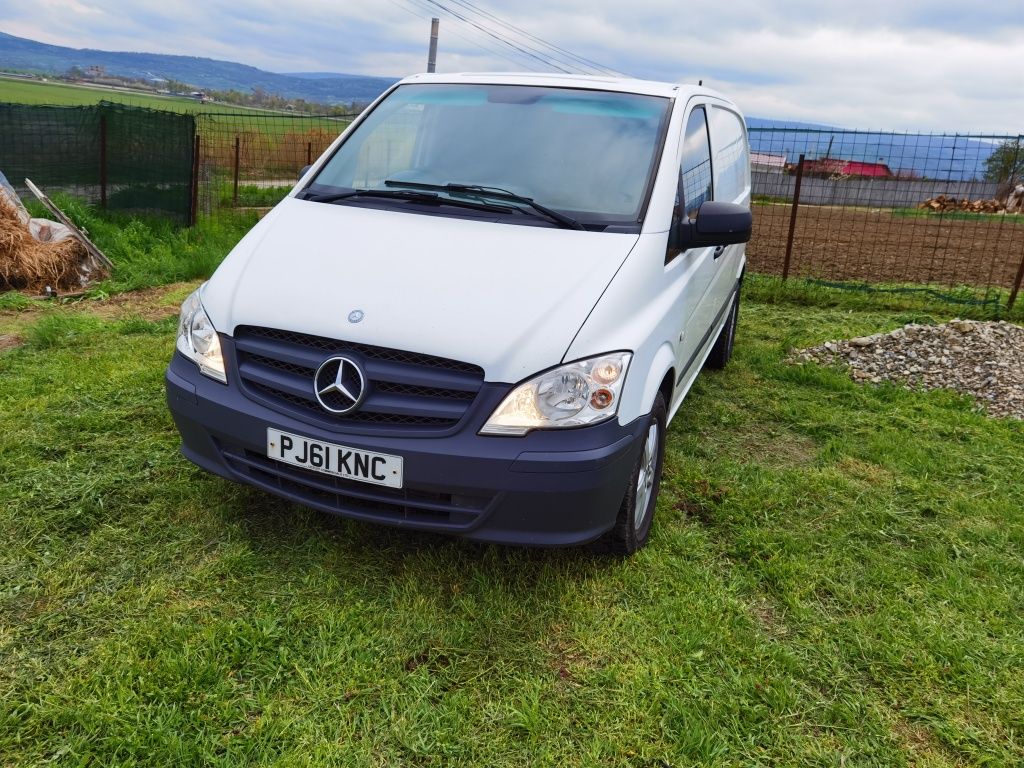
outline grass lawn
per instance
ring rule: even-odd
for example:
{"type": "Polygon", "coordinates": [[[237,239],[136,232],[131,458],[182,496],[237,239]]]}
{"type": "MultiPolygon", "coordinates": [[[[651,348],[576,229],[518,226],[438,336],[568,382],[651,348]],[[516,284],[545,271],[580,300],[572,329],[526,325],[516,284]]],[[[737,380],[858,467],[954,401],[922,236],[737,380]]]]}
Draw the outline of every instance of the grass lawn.
{"type": "Polygon", "coordinates": [[[27,104],[75,106],[94,105],[102,101],[122,103],[134,106],[178,112],[198,113],[207,112],[236,112],[240,114],[279,114],[272,111],[199,102],[195,99],[130,91],[104,87],[53,82],[45,82],[0,77],[0,103],[5,102],[27,104]]]}
{"type": "MultiPolygon", "coordinates": [[[[100,212],[67,195],[59,194],[53,196],[57,205],[80,227],[88,231],[90,239],[115,263],[114,272],[106,279],[90,287],[89,296],[102,299],[106,295],[177,282],[208,277],[231,249],[257,221],[257,213],[244,211],[230,211],[220,215],[200,217],[197,226],[191,228],[181,226],[159,216],[142,216],[100,212]]],[[[19,293],[0,293],[0,310],[24,308],[34,302],[19,293]]],[[[49,218],[53,216],[34,200],[25,200],[32,215],[49,218]]]]}
{"type": "MultiPolygon", "coordinates": [[[[285,198],[293,187],[287,186],[273,186],[263,187],[251,184],[242,183],[239,187],[238,194],[238,207],[271,208],[285,198]]],[[[217,186],[217,203],[220,208],[229,208],[234,205],[233,188],[230,182],[224,182],[217,186]]]]}
{"type": "Polygon", "coordinates": [[[664,487],[650,547],[629,561],[597,558],[582,552],[505,549],[355,523],[311,512],[204,474],[181,458],[162,392],[162,370],[172,350],[175,320],[103,319],[82,306],[0,313],[25,344],[0,353],[0,729],[2,765],[555,765],[559,766],[812,765],[1021,765],[1024,761],[1024,512],[1021,493],[1024,424],[986,419],[955,395],[856,385],[839,371],[783,364],[788,347],[890,329],[921,315],[839,307],[820,308],[750,301],[743,308],[735,361],[725,372],[703,375],[670,430],[664,487]]]}
{"type": "MultiPolygon", "coordinates": [[[[207,116],[198,123],[201,132],[207,140],[232,143],[235,134],[246,132],[274,137],[324,132],[333,137],[342,132],[350,123],[348,119],[313,116],[214,103],[201,103],[193,99],[132,92],[100,87],[0,78],[0,103],[75,106],[94,105],[102,101],[116,102],[138,107],[207,116]]],[[[322,149],[317,143],[317,153],[322,149]]],[[[305,147],[305,138],[301,143],[305,147]]]]}
{"type": "Polygon", "coordinates": [[[744,289],[748,295],[766,303],[779,303],[818,307],[832,307],[855,311],[889,310],[910,321],[932,323],[938,316],[949,318],[954,316],[983,320],[1008,320],[1020,323],[1024,322],[1024,294],[1018,297],[1013,307],[1008,310],[1010,290],[992,287],[932,285],[915,283],[867,283],[860,281],[836,281],[794,278],[784,282],[779,276],[754,275],[746,280],[744,289]]]}

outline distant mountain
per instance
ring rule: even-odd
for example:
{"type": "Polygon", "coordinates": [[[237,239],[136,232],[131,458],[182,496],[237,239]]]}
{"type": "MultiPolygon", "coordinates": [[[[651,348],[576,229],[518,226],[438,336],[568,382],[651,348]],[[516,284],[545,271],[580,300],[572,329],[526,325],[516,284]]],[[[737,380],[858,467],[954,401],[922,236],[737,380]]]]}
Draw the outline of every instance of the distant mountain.
{"type": "Polygon", "coordinates": [[[280,73],[286,76],[312,80],[317,80],[351,77],[350,75],[328,72],[290,72],[288,73],[280,73]]]}
{"type": "Polygon", "coordinates": [[[810,130],[837,130],[834,128],[826,125],[791,121],[785,121],[747,116],[746,120],[748,127],[752,129],[769,128],[803,129],[810,130]]]}
{"type": "Polygon", "coordinates": [[[957,181],[981,180],[985,173],[985,162],[999,144],[999,140],[951,134],[923,134],[898,132],[858,131],[814,124],[771,120],[751,117],[747,119],[752,152],[786,156],[786,162],[795,164],[803,153],[808,160],[826,157],[870,163],[884,163],[894,173],[924,178],[957,181]]]}
{"type": "MultiPolygon", "coordinates": [[[[247,93],[257,88],[289,99],[300,98],[317,103],[332,104],[372,100],[393,83],[394,79],[328,72],[272,73],[239,63],[185,56],[76,49],[45,44],[0,32],[0,68],[62,74],[74,66],[84,69],[95,65],[114,75],[146,79],[163,78],[185,82],[201,90],[237,90],[247,93]]],[[[786,156],[787,162],[795,163],[802,152],[809,159],[826,157],[886,164],[895,173],[911,174],[932,179],[967,180],[984,177],[984,163],[998,145],[996,140],[949,135],[859,132],[817,124],[749,117],[748,121],[752,151],[786,156]]]]}
{"type": "Polygon", "coordinates": [[[290,99],[300,98],[317,103],[332,104],[371,100],[396,81],[390,78],[334,73],[314,73],[291,75],[273,73],[238,63],[197,57],[129,52],[110,52],[91,49],[77,49],[46,44],[0,32],[0,68],[35,71],[43,73],[60,74],[75,66],[84,69],[94,66],[101,67],[108,73],[117,76],[148,79],[159,78],[171,79],[187,83],[201,90],[236,90],[247,93],[257,88],[290,99]]]}

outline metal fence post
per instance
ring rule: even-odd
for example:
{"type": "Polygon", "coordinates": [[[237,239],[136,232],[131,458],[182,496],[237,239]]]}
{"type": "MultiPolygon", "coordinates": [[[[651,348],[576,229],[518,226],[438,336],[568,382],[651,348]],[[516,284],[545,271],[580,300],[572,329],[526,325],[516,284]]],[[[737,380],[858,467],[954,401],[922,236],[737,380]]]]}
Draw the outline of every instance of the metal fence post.
{"type": "Polygon", "coordinates": [[[107,159],[107,124],[106,115],[101,114],[99,121],[99,172],[100,194],[100,204],[102,208],[107,209],[107,204],[108,164],[107,159]]]}
{"type": "Polygon", "coordinates": [[[797,219],[798,208],[800,199],[803,174],[804,170],[805,154],[800,154],[798,163],[793,200],[792,204],[789,230],[783,268],[783,273],[782,277],[783,281],[788,280],[797,219]]]}
{"type": "Polygon", "coordinates": [[[233,206],[238,207],[239,191],[240,156],[240,137],[236,135],[235,141],[234,156],[233,185],[233,206]]]}
{"type": "Polygon", "coordinates": [[[307,166],[312,164],[312,141],[307,142],[307,155],[306,164],[307,166]]]}
{"type": "Polygon", "coordinates": [[[197,222],[198,204],[199,175],[200,161],[200,136],[197,132],[194,141],[193,164],[192,169],[190,211],[189,224],[194,227],[197,222]]]}
{"type": "Polygon", "coordinates": [[[1007,180],[1012,190],[1018,180],[1020,158],[1021,142],[1022,137],[1018,136],[1014,144],[1014,156],[1011,164],[1010,173],[1010,178],[1007,180]]]}

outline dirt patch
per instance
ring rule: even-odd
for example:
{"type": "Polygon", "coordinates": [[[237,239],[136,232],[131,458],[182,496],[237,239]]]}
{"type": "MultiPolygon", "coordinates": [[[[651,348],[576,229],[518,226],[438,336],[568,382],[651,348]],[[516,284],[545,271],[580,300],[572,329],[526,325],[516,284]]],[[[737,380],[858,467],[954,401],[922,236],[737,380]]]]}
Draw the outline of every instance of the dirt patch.
{"type": "Polygon", "coordinates": [[[130,318],[140,318],[150,321],[158,321],[177,315],[184,297],[197,285],[193,282],[184,282],[113,295],[102,299],[80,298],[49,301],[32,301],[26,306],[15,309],[0,311],[0,328],[6,325],[15,331],[30,320],[38,313],[58,307],[67,310],[85,312],[106,320],[120,320],[130,318]]]}
{"type": "Polygon", "coordinates": [[[20,346],[24,340],[20,337],[16,335],[6,335],[0,334],[0,353],[20,346]]]}
{"type": "Polygon", "coordinates": [[[892,472],[879,465],[863,461],[853,457],[843,456],[836,464],[836,469],[846,477],[864,484],[875,487],[892,481],[892,472]]]}
{"type": "Polygon", "coordinates": [[[702,436],[711,445],[716,445],[719,453],[745,464],[754,463],[770,468],[780,469],[807,466],[815,460],[819,447],[814,439],[798,433],[785,424],[774,421],[754,421],[728,434],[708,433],[702,436]]]}
{"type": "Polygon", "coordinates": [[[891,728],[894,735],[906,752],[909,766],[962,765],[967,764],[948,750],[931,731],[922,725],[909,721],[900,714],[894,714],[891,728]]]}
{"type": "MultiPolygon", "coordinates": [[[[935,214],[902,216],[888,209],[849,208],[829,206],[799,206],[790,275],[830,280],[894,283],[929,283],[950,286],[966,285],[1011,287],[1024,255],[1024,217],[1012,216],[966,219],[935,214]]],[[[782,274],[792,206],[785,204],[753,205],[754,235],[747,248],[751,272],[782,274]]]]}
{"type": "Polygon", "coordinates": [[[554,677],[567,684],[575,683],[579,677],[583,676],[590,671],[605,666],[603,661],[588,656],[584,649],[566,639],[566,628],[557,624],[550,627],[551,639],[547,644],[549,659],[549,667],[554,677]]]}
{"type": "Polygon", "coordinates": [[[762,629],[769,635],[776,637],[782,637],[789,634],[789,630],[785,623],[783,616],[775,605],[766,599],[760,599],[750,605],[750,612],[762,629]]]}
{"type": "Polygon", "coordinates": [[[177,315],[185,295],[194,288],[194,283],[178,283],[162,286],[114,295],[101,300],[84,300],[68,304],[72,307],[78,308],[104,319],[122,319],[130,317],[139,317],[151,321],[157,321],[177,315]]]}
{"type": "Polygon", "coordinates": [[[812,439],[777,425],[761,425],[740,435],[738,442],[731,446],[731,452],[738,458],[774,468],[794,468],[808,465],[815,459],[818,449],[817,443],[812,439]]]}

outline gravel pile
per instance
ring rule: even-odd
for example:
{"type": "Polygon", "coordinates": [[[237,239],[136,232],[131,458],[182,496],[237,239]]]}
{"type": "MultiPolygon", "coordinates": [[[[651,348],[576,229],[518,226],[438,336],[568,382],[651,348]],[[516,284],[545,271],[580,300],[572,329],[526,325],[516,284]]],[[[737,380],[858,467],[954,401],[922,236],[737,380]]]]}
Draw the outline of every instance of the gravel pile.
{"type": "Polygon", "coordinates": [[[827,365],[841,363],[847,366],[856,381],[876,383],[891,381],[916,389],[951,389],[976,397],[980,408],[994,416],[1024,419],[1024,328],[1007,322],[984,322],[958,319],[938,326],[911,324],[888,333],[831,342],[812,348],[794,351],[791,360],[798,363],[811,362],[827,365]]]}

